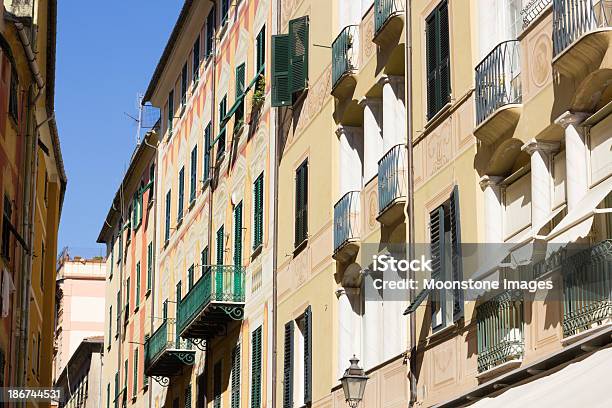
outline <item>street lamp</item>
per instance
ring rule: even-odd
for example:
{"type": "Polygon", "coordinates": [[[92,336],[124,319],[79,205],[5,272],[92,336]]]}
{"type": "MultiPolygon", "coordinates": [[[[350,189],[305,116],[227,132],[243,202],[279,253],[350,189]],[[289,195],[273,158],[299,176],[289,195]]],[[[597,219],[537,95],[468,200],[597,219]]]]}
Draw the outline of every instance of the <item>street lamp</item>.
{"type": "Polygon", "coordinates": [[[362,400],[364,393],[366,384],[369,377],[365,375],[364,370],[358,366],[359,360],[354,356],[349,360],[351,364],[345,372],[343,377],[340,379],[343,389],[346,401],[351,408],[356,408],[362,400]]]}

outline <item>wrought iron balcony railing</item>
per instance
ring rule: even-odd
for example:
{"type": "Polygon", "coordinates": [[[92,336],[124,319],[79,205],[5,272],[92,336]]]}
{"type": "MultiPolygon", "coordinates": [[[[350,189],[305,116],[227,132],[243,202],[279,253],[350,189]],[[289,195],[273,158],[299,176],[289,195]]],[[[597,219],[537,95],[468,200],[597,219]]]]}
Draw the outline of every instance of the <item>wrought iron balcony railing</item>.
{"type": "Polygon", "coordinates": [[[359,239],[360,233],[360,225],[359,221],[360,213],[360,191],[352,191],[345,194],[334,206],[334,252],[336,252],[349,241],[359,239]]]}
{"type": "Polygon", "coordinates": [[[479,372],[484,372],[508,361],[521,359],[524,352],[524,329],[523,304],[520,292],[504,292],[478,306],[477,307],[477,329],[478,351],[477,363],[479,372]]]}
{"type": "Polygon", "coordinates": [[[553,55],[556,56],[562,52],[584,34],[596,29],[604,27],[610,27],[612,23],[612,1],[608,0],[553,0],[553,55]]]}
{"type": "Polygon", "coordinates": [[[349,25],[343,29],[333,42],[332,47],[332,88],[336,86],[339,80],[345,75],[349,73],[354,72],[358,69],[359,43],[359,26],[355,25],[349,25]]]}
{"type": "Polygon", "coordinates": [[[375,0],[374,6],[375,20],[375,35],[379,32],[392,15],[400,13],[404,11],[403,0],[375,0]]]}
{"type": "Polygon", "coordinates": [[[195,351],[192,351],[192,346],[189,340],[177,337],[175,330],[175,323],[174,319],[165,319],[149,339],[145,343],[145,372],[150,375],[159,376],[168,376],[180,371],[183,365],[192,365],[195,361],[195,351]]]}
{"type": "Polygon", "coordinates": [[[406,151],[403,145],[396,145],[388,151],[378,163],[378,188],[379,214],[386,210],[396,199],[407,196],[407,178],[408,176],[406,151]]]}
{"type": "Polygon", "coordinates": [[[485,121],[491,114],[504,105],[521,103],[522,99],[522,94],[520,78],[520,50],[519,41],[515,40],[510,40],[498,44],[481,62],[476,68],[476,107],[477,125],[485,121]]]}
{"type": "Polygon", "coordinates": [[[177,325],[179,333],[183,333],[186,328],[209,306],[214,304],[227,305],[243,304],[245,300],[244,267],[223,265],[209,265],[202,276],[182,299],[178,307],[178,320],[177,325]]]}
{"type": "Polygon", "coordinates": [[[523,22],[523,28],[525,28],[541,14],[552,2],[552,0],[530,0],[527,4],[521,11],[522,18],[523,22]]]}
{"type": "Polygon", "coordinates": [[[612,239],[609,239],[569,257],[563,263],[564,302],[563,333],[565,337],[573,335],[597,326],[607,321],[612,322],[612,239]]]}

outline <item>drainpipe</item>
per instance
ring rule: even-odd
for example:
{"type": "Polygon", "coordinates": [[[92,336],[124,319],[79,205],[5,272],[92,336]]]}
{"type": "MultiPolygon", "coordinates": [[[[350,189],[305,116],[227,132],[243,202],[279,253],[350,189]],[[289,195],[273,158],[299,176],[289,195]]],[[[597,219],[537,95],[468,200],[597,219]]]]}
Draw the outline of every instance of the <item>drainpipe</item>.
{"type": "MultiPolygon", "coordinates": [[[[412,79],[412,38],[411,34],[412,28],[411,15],[412,17],[411,0],[405,0],[405,77],[406,125],[406,142],[408,165],[409,167],[408,172],[407,205],[406,209],[408,222],[408,259],[414,259],[415,253],[415,231],[414,208],[414,172],[413,143],[413,122],[412,79]]],[[[410,393],[409,407],[413,407],[417,400],[417,385],[418,379],[416,375],[417,360],[416,345],[416,313],[410,313],[409,335],[410,339],[409,362],[409,371],[410,393]]],[[[410,300],[414,299],[415,295],[415,290],[410,288],[410,300]]],[[[411,270],[409,273],[411,279],[415,280],[415,272],[411,270]]]]}

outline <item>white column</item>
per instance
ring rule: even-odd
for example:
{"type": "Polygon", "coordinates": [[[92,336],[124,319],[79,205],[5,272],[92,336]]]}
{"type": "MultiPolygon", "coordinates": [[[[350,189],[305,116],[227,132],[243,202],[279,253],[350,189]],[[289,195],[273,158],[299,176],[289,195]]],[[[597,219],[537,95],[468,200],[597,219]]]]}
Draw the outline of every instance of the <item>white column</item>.
{"type": "Polygon", "coordinates": [[[484,175],[480,180],[480,184],[484,194],[484,210],[485,232],[485,243],[503,243],[503,231],[502,227],[503,223],[503,212],[501,192],[501,188],[500,184],[504,177],[488,176],[484,175]]]}
{"type": "Polygon", "coordinates": [[[555,123],[563,127],[565,135],[566,179],[566,185],[567,203],[568,211],[572,211],[578,203],[585,195],[588,189],[588,182],[586,161],[587,155],[587,148],[584,137],[579,129],[579,125],[588,115],[584,113],[572,113],[567,111],[558,118],[555,123]]]}
{"type": "Polygon", "coordinates": [[[350,191],[360,191],[362,187],[363,183],[363,133],[361,129],[356,127],[339,126],[336,132],[340,142],[339,151],[339,198],[350,191]]]}
{"type": "Polygon", "coordinates": [[[383,123],[383,151],[386,152],[390,150],[395,144],[398,127],[396,115],[396,109],[397,99],[393,85],[393,80],[389,77],[383,77],[381,81],[382,85],[383,103],[383,109],[382,113],[383,123]]]}
{"type": "Polygon", "coordinates": [[[360,292],[359,288],[344,287],[337,290],[336,294],[338,301],[338,320],[339,324],[338,331],[338,345],[337,378],[341,377],[346,369],[349,365],[349,359],[354,355],[361,359],[361,333],[360,298],[360,292]]]}
{"type": "Polygon", "coordinates": [[[522,150],[530,154],[531,160],[531,196],[532,230],[535,235],[544,224],[552,209],[552,176],[550,171],[552,162],[552,153],[558,150],[559,144],[554,142],[537,141],[533,139],[523,145],[522,150]]]}
{"type": "Polygon", "coordinates": [[[373,178],[378,173],[378,161],[384,153],[383,148],[382,121],[381,116],[382,100],[373,98],[364,98],[360,102],[364,109],[363,126],[364,156],[364,179],[366,182],[373,178]]]}
{"type": "Polygon", "coordinates": [[[403,76],[393,76],[391,80],[396,98],[395,109],[395,122],[396,126],[394,138],[394,145],[406,143],[406,114],[405,97],[404,93],[405,85],[403,76]]]}

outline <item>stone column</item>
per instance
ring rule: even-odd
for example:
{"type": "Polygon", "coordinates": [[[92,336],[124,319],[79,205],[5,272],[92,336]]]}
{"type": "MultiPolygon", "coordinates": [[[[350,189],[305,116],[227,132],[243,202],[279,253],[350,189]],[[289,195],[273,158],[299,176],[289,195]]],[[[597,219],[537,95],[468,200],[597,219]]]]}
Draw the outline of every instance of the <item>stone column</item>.
{"type": "Polygon", "coordinates": [[[382,114],[383,120],[383,128],[384,154],[397,144],[405,143],[405,115],[403,115],[405,108],[403,100],[403,77],[392,77],[386,76],[381,79],[383,98],[383,110],[382,114]]]}
{"type": "Polygon", "coordinates": [[[361,319],[359,307],[360,303],[360,292],[359,288],[342,287],[335,291],[338,301],[338,320],[339,324],[338,337],[338,349],[337,374],[339,379],[342,375],[349,365],[349,359],[354,355],[361,357],[361,319]]]}
{"type": "Polygon", "coordinates": [[[558,151],[559,144],[555,142],[538,141],[533,139],[523,145],[522,150],[528,153],[531,158],[531,191],[532,219],[531,221],[533,234],[537,234],[543,226],[552,209],[552,192],[553,188],[552,183],[551,167],[552,161],[552,153],[558,151]]]}
{"type": "Polygon", "coordinates": [[[503,243],[503,212],[501,192],[501,188],[500,184],[503,179],[503,177],[484,175],[479,182],[484,193],[484,210],[485,232],[485,243],[503,243]]]}
{"type": "Polygon", "coordinates": [[[572,113],[568,111],[556,119],[555,123],[563,127],[565,135],[566,185],[566,191],[568,211],[572,211],[578,203],[585,195],[588,189],[587,164],[587,146],[583,134],[579,128],[580,124],[588,115],[584,113],[572,113]]]}
{"type": "Polygon", "coordinates": [[[360,191],[363,184],[363,175],[362,171],[363,165],[363,133],[361,129],[356,127],[339,126],[336,132],[340,142],[339,151],[339,198],[350,191],[360,191]]]}
{"type": "Polygon", "coordinates": [[[381,115],[382,102],[381,99],[371,98],[363,98],[360,102],[364,109],[363,126],[364,158],[364,181],[366,182],[373,178],[378,173],[378,161],[384,153],[383,148],[382,120],[381,115]]]}

